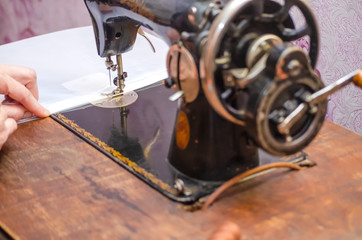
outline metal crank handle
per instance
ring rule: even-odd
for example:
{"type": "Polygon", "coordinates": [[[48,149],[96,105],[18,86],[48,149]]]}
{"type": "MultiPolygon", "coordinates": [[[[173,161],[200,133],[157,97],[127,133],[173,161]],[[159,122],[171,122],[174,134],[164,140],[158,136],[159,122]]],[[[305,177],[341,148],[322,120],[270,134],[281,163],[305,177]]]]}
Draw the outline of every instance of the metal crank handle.
{"type": "Polygon", "coordinates": [[[302,117],[309,109],[313,110],[313,106],[319,102],[323,101],[330,95],[348,84],[352,82],[358,87],[362,88],[362,69],[359,69],[347,75],[338,80],[332,84],[322,89],[307,97],[304,103],[302,103],[285,118],[278,126],[278,131],[282,134],[289,134],[290,129],[292,128],[295,123],[299,121],[302,117]]]}
{"type": "Polygon", "coordinates": [[[361,88],[362,88],[362,69],[359,69],[343,77],[332,84],[316,92],[308,97],[307,97],[306,101],[310,106],[324,100],[330,95],[348,84],[352,82],[357,86],[361,88]]]}

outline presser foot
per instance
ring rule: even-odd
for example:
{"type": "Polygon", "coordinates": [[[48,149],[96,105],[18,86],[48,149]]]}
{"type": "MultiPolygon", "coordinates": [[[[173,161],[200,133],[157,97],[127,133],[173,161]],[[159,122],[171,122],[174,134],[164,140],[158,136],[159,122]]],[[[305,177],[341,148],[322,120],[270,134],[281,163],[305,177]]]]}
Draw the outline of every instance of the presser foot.
{"type": "Polygon", "coordinates": [[[138,95],[136,92],[132,91],[126,92],[120,91],[117,89],[110,93],[105,93],[101,94],[108,97],[105,99],[99,100],[101,101],[92,102],[92,105],[99,107],[106,108],[118,108],[127,106],[132,104],[138,99],[138,95]]]}

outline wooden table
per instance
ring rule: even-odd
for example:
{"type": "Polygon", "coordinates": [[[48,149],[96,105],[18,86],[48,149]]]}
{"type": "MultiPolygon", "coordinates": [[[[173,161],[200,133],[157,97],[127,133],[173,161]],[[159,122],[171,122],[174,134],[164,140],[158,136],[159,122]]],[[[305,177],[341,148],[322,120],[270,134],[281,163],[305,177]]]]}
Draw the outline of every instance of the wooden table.
{"type": "Polygon", "coordinates": [[[179,204],[169,200],[57,123],[49,118],[20,125],[18,129],[3,148],[0,157],[0,226],[14,238],[30,239],[207,239],[213,231],[225,221],[230,220],[240,227],[244,239],[362,239],[362,136],[338,126],[330,122],[326,122],[320,134],[306,151],[318,166],[300,171],[278,170],[251,180],[230,189],[212,206],[206,211],[186,212],[179,204]]]}

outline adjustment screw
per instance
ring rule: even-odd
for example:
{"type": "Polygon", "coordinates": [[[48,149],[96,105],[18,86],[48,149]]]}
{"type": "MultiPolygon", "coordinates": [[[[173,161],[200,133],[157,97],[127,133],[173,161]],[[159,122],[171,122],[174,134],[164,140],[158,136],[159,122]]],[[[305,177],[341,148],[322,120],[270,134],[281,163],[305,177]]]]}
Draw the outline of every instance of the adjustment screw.
{"type": "Polygon", "coordinates": [[[178,194],[182,194],[186,196],[190,196],[192,193],[189,189],[185,188],[185,186],[183,180],[182,180],[178,178],[177,178],[174,183],[174,187],[176,190],[178,194]]]}
{"type": "Polygon", "coordinates": [[[118,86],[118,77],[115,77],[113,80],[114,85],[117,86],[118,86]]]}
{"type": "Polygon", "coordinates": [[[179,194],[183,192],[184,190],[184,184],[183,180],[182,180],[178,178],[177,178],[174,183],[174,188],[176,189],[179,194]]]}
{"type": "Polygon", "coordinates": [[[297,60],[293,59],[295,60],[290,61],[287,66],[287,68],[289,72],[290,76],[295,77],[299,75],[302,69],[302,67],[301,63],[297,60]]]}

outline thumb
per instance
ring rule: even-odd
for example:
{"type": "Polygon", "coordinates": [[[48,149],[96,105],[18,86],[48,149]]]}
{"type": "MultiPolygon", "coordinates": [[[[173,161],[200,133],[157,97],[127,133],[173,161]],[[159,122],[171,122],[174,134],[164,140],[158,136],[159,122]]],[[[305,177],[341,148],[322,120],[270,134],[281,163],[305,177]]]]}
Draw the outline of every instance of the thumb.
{"type": "Polygon", "coordinates": [[[10,134],[11,135],[17,128],[17,124],[15,120],[11,118],[7,118],[3,123],[3,129],[0,133],[0,150],[7,140],[10,134]]]}
{"type": "Polygon", "coordinates": [[[17,124],[15,120],[11,118],[9,118],[5,120],[5,128],[7,132],[7,134],[8,136],[12,134],[17,128],[17,124]]]}
{"type": "Polygon", "coordinates": [[[40,105],[36,99],[32,94],[26,87],[9,76],[5,74],[0,74],[0,79],[2,79],[2,81],[0,81],[0,91],[2,94],[7,95],[13,99],[20,103],[27,109],[34,114],[39,117],[46,117],[50,115],[49,111],[40,105]]]}

